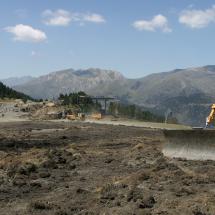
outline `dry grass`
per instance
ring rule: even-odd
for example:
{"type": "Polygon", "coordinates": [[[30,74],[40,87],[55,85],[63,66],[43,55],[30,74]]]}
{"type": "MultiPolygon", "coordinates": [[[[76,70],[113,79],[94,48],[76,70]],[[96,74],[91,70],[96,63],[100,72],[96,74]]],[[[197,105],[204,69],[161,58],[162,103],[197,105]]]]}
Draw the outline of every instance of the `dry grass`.
{"type": "Polygon", "coordinates": [[[1,152],[0,157],[0,168],[4,168],[11,165],[22,165],[27,163],[31,163],[37,165],[38,165],[45,161],[46,157],[45,154],[46,150],[42,149],[37,149],[35,148],[28,150],[27,152],[23,152],[20,154],[11,154],[13,153],[8,154],[4,152],[1,152]]]}

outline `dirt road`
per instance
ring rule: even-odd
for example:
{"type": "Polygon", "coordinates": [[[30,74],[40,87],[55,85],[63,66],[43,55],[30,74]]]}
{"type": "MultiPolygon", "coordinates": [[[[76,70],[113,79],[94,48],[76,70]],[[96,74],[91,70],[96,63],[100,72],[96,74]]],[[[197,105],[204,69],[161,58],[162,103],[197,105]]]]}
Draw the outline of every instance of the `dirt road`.
{"type": "Polygon", "coordinates": [[[161,123],[151,122],[142,121],[127,119],[116,120],[114,121],[109,119],[109,118],[105,118],[101,120],[96,120],[88,119],[84,122],[99,124],[106,125],[119,125],[133,127],[140,127],[145,128],[160,129],[177,130],[183,129],[184,130],[189,130],[192,128],[189,126],[178,124],[161,123]]]}
{"type": "Polygon", "coordinates": [[[15,122],[28,121],[28,114],[21,111],[20,108],[21,107],[16,107],[16,104],[18,103],[12,102],[0,102],[0,123],[7,122],[15,122]]]}
{"type": "Polygon", "coordinates": [[[151,129],[121,126],[76,123],[34,122],[15,122],[13,123],[0,123],[0,214],[19,215],[31,214],[42,215],[99,214],[137,214],[162,214],[211,215],[215,214],[215,161],[189,161],[178,159],[166,159],[161,152],[161,148],[164,141],[162,131],[157,129],[151,129]]]}

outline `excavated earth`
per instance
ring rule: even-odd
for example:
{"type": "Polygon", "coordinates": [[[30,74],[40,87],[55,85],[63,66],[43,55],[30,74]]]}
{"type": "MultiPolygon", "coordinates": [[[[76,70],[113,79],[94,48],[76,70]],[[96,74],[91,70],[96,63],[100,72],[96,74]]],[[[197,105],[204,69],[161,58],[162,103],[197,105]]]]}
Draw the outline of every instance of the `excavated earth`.
{"type": "Polygon", "coordinates": [[[106,215],[119,214],[126,215],[153,214],[165,215],[169,214],[204,215],[215,215],[215,161],[189,161],[181,159],[173,159],[165,158],[161,152],[161,148],[164,141],[162,130],[120,126],[77,123],[33,122],[17,122],[15,123],[0,123],[0,214],[5,215],[68,215],[77,214],[94,215],[99,214],[106,215]]]}

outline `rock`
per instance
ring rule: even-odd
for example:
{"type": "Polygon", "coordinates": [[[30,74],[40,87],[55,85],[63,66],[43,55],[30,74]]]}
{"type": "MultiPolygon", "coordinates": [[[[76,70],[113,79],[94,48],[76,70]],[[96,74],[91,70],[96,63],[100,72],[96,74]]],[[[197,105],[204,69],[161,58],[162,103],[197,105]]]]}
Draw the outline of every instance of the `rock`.
{"type": "Polygon", "coordinates": [[[39,176],[42,178],[47,178],[51,176],[50,172],[46,171],[43,171],[39,173],[39,176]]]}
{"type": "Polygon", "coordinates": [[[20,174],[26,175],[30,175],[31,173],[36,171],[37,170],[37,166],[34,164],[32,163],[28,163],[19,167],[18,172],[20,174]]]}
{"type": "Polygon", "coordinates": [[[30,208],[32,208],[36,210],[50,210],[51,208],[51,206],[49,202],[36,201],[31,203],[30,204],[30,208]]]}
{"type": "Polygon", "coordinates": [[[72,170],[76,169],[78,167],[74,164],[72,163],[69,165],[69,169],[72,170]]]}
{"type": "Polygon", "coordinates": [[[44,161],[41,166],[44,168],[46,168],[57,169],[58,167],[57,163],[53,160],[51,159],[44,161]]]}
{"type": "Polygon", "coordinates": [[[146,197],[142,200],[138,202],[139,206],[139,208],[153,208],[153,207],[156,202],[153,196],[149,196],[151,197],[146,197]]]}
{"type": "Polygon", "coordinates": [[[13,185],[21,187],[27,184],[26,180],[22,178],[14,178],[13,183],[13,185]]]}

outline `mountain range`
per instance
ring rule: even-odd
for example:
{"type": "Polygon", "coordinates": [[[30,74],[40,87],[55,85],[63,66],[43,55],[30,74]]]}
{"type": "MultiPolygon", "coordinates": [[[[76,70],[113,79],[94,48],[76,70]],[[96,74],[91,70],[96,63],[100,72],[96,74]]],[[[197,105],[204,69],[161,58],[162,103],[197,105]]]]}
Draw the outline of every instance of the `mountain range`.
{"type": "Polygon", "coordinates": [[[0,81],[9,87],[12,87],[17,85],[21,85],[26,83],[32,80],[34,78],[30,76],[24,76],[22,77],[13,77],[5,79],[0,80],[0,81]]]}
{"type": "Polygon", "coordinates": [[[153,74],[137,79],[129,79],[125,77],[120,73],[115,71],[97,69],[75,70],[71,69],[55,72],[36,78],[28,78],[30,79],[21,83],[22,84],[13,85],[13,88],[35,98],[57,98],[60,93],[67,93],[79,91],[84,91],[91,95],[113,96],[117,97],[124,102],[136,104],[156,113],[157,114],[164,115],[167,110],[171,110],[173,114],[178,120],[179,122],[192,125],[204,125],[206,116],[207,116],[210,110],[210,106],[215,100],[215,66],[211,65],[197,68],[178,69],[168,72],[153,74]]]}

